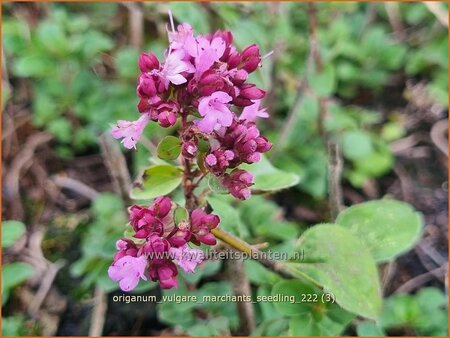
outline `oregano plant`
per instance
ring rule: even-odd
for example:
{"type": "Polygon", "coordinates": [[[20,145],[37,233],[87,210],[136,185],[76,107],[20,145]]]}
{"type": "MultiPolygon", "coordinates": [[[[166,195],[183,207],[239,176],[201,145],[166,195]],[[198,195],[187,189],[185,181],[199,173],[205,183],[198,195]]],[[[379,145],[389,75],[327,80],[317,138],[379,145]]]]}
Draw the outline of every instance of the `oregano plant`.
{"type": "Polygon", "coordinates": [[[159,281],[162,288],[177,287],[178,267],[187,272],[194,272],[196,267],[205,257],[200,249],[192,249],[189,245],[215,245],[220,218],[208,211],[207,200],[195,191],[205,177],[212,176],[218,185],[238,200],[250,199],[254,176],[248,171],[241,168],[241,164],[251,164],[261,161],[261,155],[271,149],[272,144],[263,136],[255,123],[255,119],[269,117],[266,109],[261,107],[261,100],[266,95],[264,90],[247,81],[249,75],[260,67],[262,62],[259,47],[254,44],[239,52],[234,45],[232,33],[228,31],[218,31],[213,34],[195,36],[191,25],[184,23],[168,32],[169,46],[161,63],[153,53],[141,53],[138,63],[141,73],[137,81],[138,109],[141,116],[134,122],[120,120],[112,131],[113,137],[121,139],[124,146],[129,149],[135,148],[147,124],[153,121],[166,128],[177,125],[178,137],[168,135],[157,145],[158,156],[165,161],[179,161],[180,166],[165,164],[152,166],[145,171],[142,185],[134,189],[132,196],[139,198],[156,198],[150,206],[133,205],[130,209],[130,223],[134,231],[133,239],[125,238],[117,242],[118,251],[109,270],[109,276],[120,284],[122,290],[129,291],[136,287],[140,279],[147,279],[145,272],[152,281],[159,281]],[[182,184],[185,201],[185,206],[176,205],[167,194],[182,184]]]}
{"type": "MultiPolygon", "coordinates": [[[[218,239],[257,260],[279,276],[271,291],[274,297],[282,293],[299,297],[294,304],[281,301],[275,307],[280,314],[289,317],[289,332],[294,335],[323,334],[339,334],[356,315],[376,320],[382,308],[382,298],[377,263],[391,260],[411,247],[421,234],[422,217],[406,203],[389,200],[373,201],[350,207],[339,214],[336,220],[307,229],[292,247],[291,258],[284,261],[274,261],[263,256],[259,250],[222,228],[227,224],[238,227],[237,219],[225,220],[220,217],[230,205],[214,195],[227,194],[236,200],[248,200],[253,193],[266,193],[288,188],[299,183],[299,176],[275,168],[263,154],[271,149],[272,143],[262,135],[255,122],[259,118],[268,118],[268,111],[260,104],[266,92],[248,81],[249,75],[260,68],[265,58],[255,43],[239,51],[233,44],[233,34],[227,30],[205,35],[195,35],[191,26],[185,23],[175,28],[171,17],[171,28],[168,32],[169,45],[161,61],[152,53],[141,53],[138,62],[140,73],[137,83],[138,109],[140,116],[136,121],[119,120],[111,133],[129,149],[135,148],[147,124],[155,121],[163,128],[175,127],[178,136],[165,136],[157,146],[158,161],[144,170],[141,181],[133,187],[130,196],[137,200],[153,199],[150,205],[132,205],[129,209],[130,228],[126,237],[116,242],[117,251],[108,272],[111,279],[118,282],[123,291],[132,291],[142,279],[158,282],[163,289],[178,288],[179,269],[192,274],[205,259],[204,247],[216,245],[218,239]],[[316,295],[319,304],[302,304],[302,295],[316,295]],[[183,199],[168,197],[181,186],[183,199]]],[[[269,296],[270,290],[264,288],[263,293],[269,296]]]]}

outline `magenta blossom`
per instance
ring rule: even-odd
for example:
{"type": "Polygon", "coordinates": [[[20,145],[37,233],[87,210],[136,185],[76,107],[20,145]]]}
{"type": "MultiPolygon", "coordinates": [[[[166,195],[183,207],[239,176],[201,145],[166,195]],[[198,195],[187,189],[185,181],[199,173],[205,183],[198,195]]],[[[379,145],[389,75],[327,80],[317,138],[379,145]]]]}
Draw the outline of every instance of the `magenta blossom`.
{"type": "Polygon", "coordinates": [[[187,244],[182,247],[178,248],[171,248],[169,252],[173,255],[174,261],[177,265],[181,267],[185,272],[192,273],[195,271],[196,266],[200,264],[204,259],[204,254],[202,250],[196,249],[191,249],[187,244]]]}
{"type": "Polygon", "coordinates": [[[185,23],[178,25],[177,30],[177,31],[172,32],[168,32],[169,41],[171,50],[184,49],[186,41],[193,37],[193,31],[191,26],[187,23],[185,23]]]}
{"type": "Polygon", "coordinates": [[[203,119],[197,122],[197,125],[201,131],[208,133],[219,129],[223,126],[224,127],[230,126],[233,120],[233,113],[228,109],[227,103],[233,100],[231,96],[224,92],[218,91],[209,96],[201,98],[198,107],[200,115],[204,117],[203,119]]]}
{"type": "Polygon", "coordinates": [[[136,144],[140,138],[142,134],[144,129],[150,120],[150,116],[147,114],[143,114],[138,120],[134,121],[130,121],[120,120],[117,122],[117,126],[113,128],[111,133],[114,138],[118,139],[123,138],[122,142],[126,148],[131,149],[136,148],[136,144]]]}
{"type": "Polygon", "coordinates": [[[240,117],[241,120],[253,121],[258,117],[264,118],[268,118],[270,116],[269,115],[266,108],[261,108],[263,109],[258,108],[260,107],[261,100],[255,100],[255,102],[251,105],[244,108],[240,117]]]}
{"type": "Polygon", "coordinates": [[[227,188],[232,195],[237,198],[243,200],[247,199],[251,196],[251,192],[250,187],[254,184],[252,179],[254,179],[252,174],[244,170],[240,169],[235,169],[229,174],[225,174],[222,179],[223,186],[227,188]]]}
{"type": "Polygon", "coordinates": [[[216,62],[221,58],[224,53],[226,46],[225,42],[221,37],[217,37],[210,41],[206,38],[202,36],[195,37],[190,36],[186,39],[184,48],[189,55],[195,58],[195,63],[196,75],[198,76],[207,70],[216,62]]]}
{"type": "Polygon", "coordinates": [[[161,70],[158,75],[161,77],[163,82],[166,89],[169,87],[169,82],[175,85],[179,85],[188,81],[181,73],[186,72],[193,72],[192,66],[189,62],[183,61],[184,51],[180,50],[172,51],[167,57],[161,70]]]}
{"type": "Polygon", "coordinates": [[[109,277],[114,281],[119,281],[119,285],[122,291],[130,291],[135,288],[138,284],[140,279],[147,280],[144,274],[147,264],[147,258],[144,256],[135,257],[129,256],[124,256],[118,260],[112,265],[109,267],[108,272],[109,277]]]}

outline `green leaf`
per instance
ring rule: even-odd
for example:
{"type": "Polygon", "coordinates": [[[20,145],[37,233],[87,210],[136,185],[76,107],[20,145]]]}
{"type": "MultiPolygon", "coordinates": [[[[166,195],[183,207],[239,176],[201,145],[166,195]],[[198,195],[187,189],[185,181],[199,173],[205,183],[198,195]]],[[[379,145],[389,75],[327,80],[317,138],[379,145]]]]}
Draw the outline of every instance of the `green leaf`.
{"type": "Polygon", "coordinates": [[[142,182],[135,182],[134,187],[131,192],[130,195],[132,199],[151,199],[163,195],[167,195],[178,187],[181,183],[183,171],[180,168],[169,165],[154,165],[145,170],[142,177],[142,182]]]}
{"type": "Polygon", "coordinates": [[[257,285],[266,284],[271,285],[279,281],[280,281],[280,276],[275,273],[267,269],[260,263],[252,260],[244,260],[244,267],[249,279],[252,283],[257,285]]]}
{"type": "Polygon", "coordinates": [[[360,130],[352,130],[344,133],[342,143],[342,148],[344,156],[349,159],[354,160],[360,159],[365,157],[369,155],[374,151],[373,147],[372,142],[369,135],[365,132],[360,130]]]}
{"type": "Polygon", "coordinates": [[[311,314],[306,314],[300,316],[292,317],[289,322],[289,329],[290,335],[295,336],[321,336],[321,331],[317,323],[313,318],[311,314]]]}
{"type": "Polygon", "coordinates": [[[24,224],[22,222],[13,220],[10,220],[2,222],[2,248],[8,248],[12,246],[25,232],[26,228],[24,224]]]}
{"type": "Polygon", "coordinates": [[[28,279],[34,274],[34,270],[31,265],[23,262],[16,262],[4,265],[2,268],[2,304],[6,304],[11,289],[26,281],[28,279]]]}
{"type": "Polygon", "coordinates": [[[26,327],[24,318],[21,314],[20,316],[2,317],[2,335],[3,337],[8,336],[22,336],[27,335],[25,334],[27,333],[23,332],[25,327],[26,327]]]}
{"type": "Polygon", "coordinates": [[[186,208],[182,207],[178,207],[174,209],[174,220],[175,224],[178,224],[183,221],[189,220],[189,214],[186,208]]]}
{"type": "Polygon", "coordinates": [[[327,97],[333,94],[336,89],[336,79],[334,67],[331,63],[326,63],[328,64],[324,64],[322,69],[320,72],[317,70],[308,74],[308,82],[309,86],[313,89],[315,93],[322,97],[327,97]]]}
{"type": "Polygon", "coordinates": [[[180,154],[181,150],[181,143],[180,139],[174,136],[165,136],[158,145],[157,150],[158,157],[164,160],[173,160],[177,158],[180,154]]]}
{"type": "Polygon", "coordinates": [[[326,292],[334,295],[336,302],[343,308],[349,311],[371,319],[377,319],[381,308],[381,294],[376,264],[369,251],[364,245],[345,228],[332,224],[319,224],[305,231],[298,241],[295,251],[304,251],[306,258],[302,261],[291,260],[292,263],[286,263],[289,269],[300,278],[306,278],[324,287],[326,292]]]}
{"type": "Polygon", "coordinates": [[[306,315],[312,312],[312,303],[302,302],[302,295],[305,294],[311,294],[311,295],[316,293],[313,287],[302,282],[298,280],[284,280],[279,282],[273,287],[272,292],[272,296],[279,296],[282,301],[276,301],[273,303],[277,311],[285,315],[289,316],[306,315]],[[287,302],[282,298],[286,296],[287,302]]]}
{"type": "Polygon", "coordinates": [[[358,323],[356,329],[358,336],[365,336],[369,337],[380,336],[386,336],[386,334],[383,330],[383,329],[378,326],[375,322],[369,321],[365,321],[358,323]]]}
{"type": "Polygon", "coordinates": [[[220,182],[218,178],[214,175],[210,174],[209,176],[208,174],[208,185],[211,190],[215,193],[220,194],[228,194],[229,192],[220,182]]]}
{"type": "Polygon", "coordinates": [[[211,195],[207,197],[208,204],[209,203],[213,209],[213,213],[218,215],[220,219],[220,227],[240,237],[244,237],[248,234],[248,230],[243,224],[237,209],[230,204],[230,202],[234,202],[234,200],[230,200],[229,196],[217,195],[211,195]]]}
{"type": "Polygon", "coordinates": [[[366,248],[368,248],[377,262],[388,261],[405,252],[411,248],[420,237],[422,230],[423,220],[421,214],[415,211],[412,206],[406,203],[394,200],[383,199],[383,200],[370,201],[352,206],[340,213],[337,218],[336,223],[348,229],[354,235],[359,238],[366,248]]]}
{"type": "Polygon", "coordinates": [[[53,64],[49,58],[44,55],[40,54],[36,54],[32,55],[28,54],[28,55],[22,58],[18,59],[15,65],[14,69],[15,73],[19,76],[26,77],[35,77],[48,76],[54,72],[55,68],[53,64]]]}
{"type": "Polygon", "coordinates": [[[188,328],[187,333],[191,336],[230,336],[229,319],[225,317],[217,317],[219,318],[208,319],[206,322],[205,320],[201,321],[197,324],[192,326],[193,327],[188,328]]]}
{"type": "Polygon", "coordinates": [[[252,187],[253,190],[268,191],[276,191],[288,188],[294,186],[298,184],[300,180],[299,176],[293,173],[285,172],[273,166],[266,157],[262,156],[260,161],[256,163],[250,165],[246,164],[240,166],[240,168],[250,171],[254,176],[254,183],[255,183],[252,187]]]}

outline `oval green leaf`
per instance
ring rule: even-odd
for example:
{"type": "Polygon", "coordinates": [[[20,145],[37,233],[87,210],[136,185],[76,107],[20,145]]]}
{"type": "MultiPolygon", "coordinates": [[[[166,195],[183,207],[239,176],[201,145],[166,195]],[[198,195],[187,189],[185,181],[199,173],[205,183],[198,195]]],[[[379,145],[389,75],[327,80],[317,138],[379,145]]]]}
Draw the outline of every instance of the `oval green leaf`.
{"type": "Polygon", "coordinates": [[[178,207],[174,209],[174,220],[175,224],[178,224],[183,221],[189,220],[189,214],[186,208],[182,207],[178,207]]]}
{"type": "Polygon", "coordinates": [[[22,222],[13,220],[10,220],[2,222],[2,248],[8,248],[12,246],[25,232],[26,228],[24,224],[22,222]]]}
{"type": "Polygon", "coordinates": [[[180,139],[174,136],[165,136],[160,142],[157,147],[157,151],[158,157],[164,160],[172,160],[176,159],[180,155],[181,149],[181,143],[180,139]]]}
{"type": "Polygon", "coordinates": [[[146,169],[143,174],[141,182],[135,182],[132,190],[129,196],[133,199],[151,199],[162,195],[166,195],[173,191],[181,184],[183,171],[180,168],[169,165],[155,165],[146,169]]]}
{"type": "Polygon", "coordinates": [[[334,295],[337,304],[349,311],[367,318],[376,319],[381,309],[381,292],[376,264],[368,249],[354,236],[345,228],[332,224],[321,224],[308,229],[300,238],[295,251],[304,251],[304,260],[291,260],[287,265],[290,270],[300,278],[306,278],[324,287],[325,291],[334,295]]]}
{"type": "Polygon", "coordinates": [[[423,221],[421,214],[414,210],[412,206],[401,201],[384,199],[382,200],[370,201],[352,206],[340,213],[337,218],[336,223],[346,228],[364,244],[370,251],[377,262],[381,262],[390,260],[407,251],[416,243],[422,233],[423,221]]]}
{"type": "Polygon", "coordinates": [[[266,157],[262,156],[260,161],[251,165],[247,164],[241,165],[240,168],[247,170],[254,175],[254,184],[251,190],[268,192],[271,191],[276,191],[288,188],[294,186],[298,184],[300,180],[299,176],[293,173],[283,171],[273,166],[266,157]]]}

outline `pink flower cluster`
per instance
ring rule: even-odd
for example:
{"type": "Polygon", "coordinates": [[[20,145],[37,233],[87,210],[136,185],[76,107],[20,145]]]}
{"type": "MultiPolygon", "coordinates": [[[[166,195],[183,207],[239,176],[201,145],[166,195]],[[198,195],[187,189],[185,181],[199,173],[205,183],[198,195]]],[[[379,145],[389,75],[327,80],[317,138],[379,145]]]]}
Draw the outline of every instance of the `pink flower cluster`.
{"type": "Polygon", "coordinates": [[[253,176],[249,173],[237,168],[241,163],[253,163],[259,161],[262,153],[269,151],[272,145],[259,131],[254,121],[257,117],[268,118],[267,110],[259,107],[266,92],[253,84],[247,82],[248,76],[260,66],[262,60],[258,46],[254,44],[247,47],[240,52],[234,47],[232,33],[227,31],[218,31],[213,34],[195,36],[190,25],[185,23],[169,32],[169,46],[161,63],[153,53],[142,53],[138,63],[141,72],[137,81],[138,109],[142,115],[136,122],[119,121],[112,131],[113,137],[121,139],[125,147],[134,148],[149,121],[156,121],[163,127],[171,127],[181,120],[180,132],[182,143],[182,156],[187,159],[193,159],[200,155],[199,140],[206,140],[209,145],[209,150],[203,150],[204,165],[236,198],[245,199],[250,196],[250,188],[253,183],[253,176]]]}
{"type": "Polygon", "coordinates": [[[176,224],[174,223],[172,210],[174,205],[169,197],[159,197],[148,207],[133,205],[130,209],[130,224],[135,232],[134,236],[135,240],[124,238],[116,242],[117,251],[113,262],[108,271],[110,278],[115,281],[119,281],[120,288],[124,291],[130,291],[136,287],[140,279],[147,280],[146,274],[153,281],[159,281],[162,288],[169,289],[178,286],[177,276],[178,272],[177,266],[190,273],[195,271],[196,266],[202,262],[204,258],[203,250],[192,249],[188,246],[189,242],[199,246],[201,242],[208,245],[216,245],[216,239],[211,232],[219,223],[219,216],[208,214],[201,209],[196,209],[191,212],[189,219],[176,224]]]}

